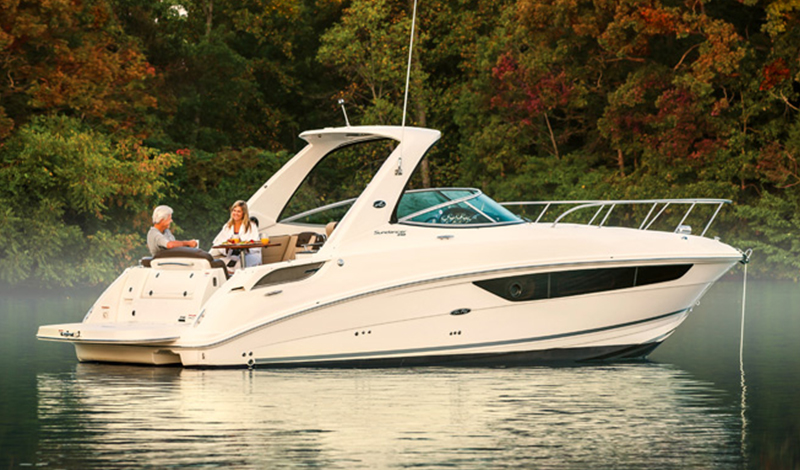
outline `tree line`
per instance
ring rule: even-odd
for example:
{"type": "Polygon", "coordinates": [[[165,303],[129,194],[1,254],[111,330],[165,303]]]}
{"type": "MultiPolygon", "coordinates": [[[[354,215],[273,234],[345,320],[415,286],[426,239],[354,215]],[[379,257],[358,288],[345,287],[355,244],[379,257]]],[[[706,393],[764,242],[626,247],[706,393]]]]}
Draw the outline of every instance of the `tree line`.
{"type": "MultiPolygon", "coordinates": [[[[345,99],[351,124],[401,124],[413,0],[0,0],[0,284],[65,286],[105,284],[147,252],[144,241],[152,207],[163,202],[175,208],[176,232],[208,242],[228,217],[227,208],[235,199],[245,199],[304,144],[297,137],[303,130],[344,124],[337,100],[345,99]]],[[[475,186],[499,200],[610,199],[708,197],[733,199],[711,229],[729,244],[755,250],[751,274],[796,281],[800,276],[800,37],[800,5],[791,0],[419,0],[406,123],[442,130],[444,138],[425,159],[420,186],[475,186]]]]}

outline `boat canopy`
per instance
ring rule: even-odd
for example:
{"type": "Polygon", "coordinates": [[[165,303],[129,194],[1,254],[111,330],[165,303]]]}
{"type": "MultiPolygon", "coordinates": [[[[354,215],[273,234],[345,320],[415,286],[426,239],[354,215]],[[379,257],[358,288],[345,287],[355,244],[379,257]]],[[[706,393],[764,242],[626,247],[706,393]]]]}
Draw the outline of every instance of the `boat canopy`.
{"type": "Polygon", "coordinates": [[[355,198],[347,214],[336,227],[337,238],[344,240],[355,240],[361,234],[367,234],[392,221],[396,208],[414,170],[430,148],[442,136],[439,131],[421,128],[389,126],[360,126],[322,129],[304,132],[300,136],[309,144],[277,172],[248,200],[251,215],[257,217],[262,230],[278,223],[284,223],[289,220],[279,220],[284,209],[310,172],[324,159],[335,151],[354,144],[389,139],[397,143],[383,161],[361,194],[355,198]]]}

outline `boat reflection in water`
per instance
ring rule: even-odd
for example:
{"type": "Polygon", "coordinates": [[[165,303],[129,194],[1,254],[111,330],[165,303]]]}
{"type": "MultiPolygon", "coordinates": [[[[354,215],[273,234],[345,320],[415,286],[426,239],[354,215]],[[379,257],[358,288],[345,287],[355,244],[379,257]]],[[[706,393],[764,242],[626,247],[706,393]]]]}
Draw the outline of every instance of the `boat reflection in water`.
{"type": "Polygon", "coordinates": [[[607,468],[736,468],[741,465],[739,416],[722,391],[668,364],[638,363],[584,367],[371,369],[207,370],[79,364],[75,373],[38,375],[41,465],[66,467],[80,463],[83,468],[135,467],[145,463],[154,467],[180,467],[192,464],[263,468],[305,465],[320,468],[546,468],[591,468],[597,464],[607,468]]]}

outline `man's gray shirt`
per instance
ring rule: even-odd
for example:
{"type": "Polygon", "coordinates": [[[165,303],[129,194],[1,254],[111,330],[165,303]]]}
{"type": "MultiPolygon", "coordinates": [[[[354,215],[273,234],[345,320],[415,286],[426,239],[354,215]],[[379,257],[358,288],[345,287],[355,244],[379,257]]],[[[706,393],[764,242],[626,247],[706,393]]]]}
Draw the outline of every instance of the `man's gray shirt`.
{"type": "Polygon", "coordinates": [[[147,242],[148,248],[152,255],[154,255],[160,251],[167,249],[167,243],[170,241],[176,241],[174,236],[168,228],[162,233],[156,227],[151,227],[147,235],[147,242]]]}

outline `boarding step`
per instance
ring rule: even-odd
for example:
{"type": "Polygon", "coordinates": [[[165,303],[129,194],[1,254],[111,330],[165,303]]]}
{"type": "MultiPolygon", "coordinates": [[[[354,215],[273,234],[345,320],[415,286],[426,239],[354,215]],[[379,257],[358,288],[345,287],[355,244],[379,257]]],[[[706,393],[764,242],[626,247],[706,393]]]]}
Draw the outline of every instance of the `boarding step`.
{"type": "Polygon", "coordinates": [[[105,344],[152,345],[163,345],[170,344],[179,339],[186,326],[182,325],[170,325],[154,323],[128,322],[129,323],[117,322],[113,323],[72,323],[40,326],[36,337],[42,340],[105,344]]]}

